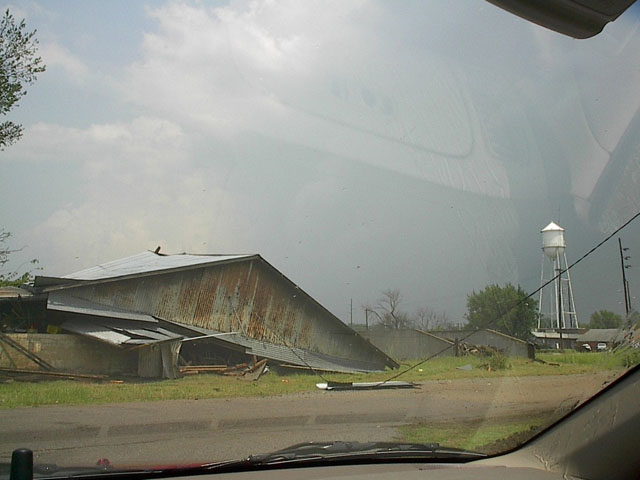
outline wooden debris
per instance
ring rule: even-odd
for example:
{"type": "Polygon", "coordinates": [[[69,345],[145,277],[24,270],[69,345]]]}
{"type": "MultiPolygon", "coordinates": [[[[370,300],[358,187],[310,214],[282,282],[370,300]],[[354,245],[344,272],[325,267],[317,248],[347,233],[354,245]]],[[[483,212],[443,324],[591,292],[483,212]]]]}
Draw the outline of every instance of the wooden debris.
{"type": "Polygon", "coordinates": [[[103,380],[109,377],[105,375],[83,374],[67,372],[35,370],[12,368],[0,368],[0,372],[12,375],[46,376],[51,377],[57,377],[67,379],[90,380],[103,380]]]}
{"type": "Polygon", "coordinates": [[[228,376],[234,376],[249,380],[256,380],[262,376],[267,370],[267,359],[262,359],[251,364],[247,363],[236,364],[232,366],[222,365],[194,365],[185,366],[180,368],[180,373],[184,375],[192,375],[212,373],[228,376]]]}
{"type": "Polygon", "coordinates": [[[462,356],[471,355],[485,357],[489,357],[499,353],[503,353],[502,351],[494,347],[483,345],[476,345],[456,340],[454,345],[455,351],[456,356],[462,356]]]}

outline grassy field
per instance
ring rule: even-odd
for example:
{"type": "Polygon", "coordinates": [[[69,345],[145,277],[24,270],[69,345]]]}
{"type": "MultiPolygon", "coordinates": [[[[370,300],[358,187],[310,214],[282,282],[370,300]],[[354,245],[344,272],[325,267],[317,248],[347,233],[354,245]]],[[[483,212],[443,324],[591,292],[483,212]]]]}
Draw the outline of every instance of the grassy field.
{"type": "MultiPolygon", "coordinates": [[[[315,384],[324,380],[316,376],[308,374],[279,375],[271,371],[255,383],[232,377],[224,377],[216,375],[194,375],[175,380],[141,383],[86,383],[77,381],[13,382],[0,384],[0,408],[12,408],[25,406],[97,404],[125,402],[136,402],[179,399],[205,399],[214,398],[281,395],[316,390],[315,384]]],[[[548,353],[537,356],[544,363],[518,358],[507,358],[507,368],[499,370],[488,370],[489,359],[481,357],[436,358],[416,367],[417,362],[404,363],[399,370],[373,374],[323,374],[327,380],[344,382],[383,381],[410,367],[415,367],[397,379],[414,382],[433,380],[447,380],[467,378],[491,378],[509,376],[554,375],[582,374],[606,370],[623,370],[631,360],[639,360],[621,354],[603,353],[548,353]],[[471,365],[472,370],[461,370],[456,367],[471,365]]]]}
{"type": "Polygon", "coordinates": [[[481,421],[447,424],[419,424],[402,426],[398,430],[398,440],[423,443],[436,442],[444,446],[459,448],[491,454],[505,451],[516,446],[531,437],[542,427],[550,424],[556,419],[545,415],[523,418],[486,419],[481,421]]]}

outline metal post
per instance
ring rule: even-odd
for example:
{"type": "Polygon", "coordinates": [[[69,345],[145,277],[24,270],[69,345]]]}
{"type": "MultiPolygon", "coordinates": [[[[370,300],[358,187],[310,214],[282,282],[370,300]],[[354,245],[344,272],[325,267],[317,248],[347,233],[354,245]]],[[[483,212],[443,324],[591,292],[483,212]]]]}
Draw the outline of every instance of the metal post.
{"type": "Polygon", "coordinates": [[[562,293],[562,271],[559,251],[556,256],[557,266],[557,309],[558,311],[557,316],[559,328],[560,338],[560,349],[563,350],[564,348],[563,333],[563,328],[565,328],[565,324],[563,312],[562,293]]]}
{"type": "Polygon", "coordinates": [[[570,328],[579,328],[578,318],[572,288],[571,280],[570,276],[570,272],[568,268],[568,263],[566,255],[566,252],[563,252],[564,264],[566,269],[567,281],[568,304],[569,312],[570,324],[570,328]],[[572,315],[574,320],[573,324],[571,321],[572,315]]]}
{"type": "Polygon", "coordinates": [[[557,305],[557,322],[558,328],[564,328],[564,320],[562,302],[562,271],[559,253],[557,253],[556,258],[556,275],[557,297],[556,301],[557,305]]]}
{"type": "MultiPolygon", "coordinates": [[[[540,313],[538,317],[538,329],[540,329],[542,325],[543,319],[543,314],[544,306],[543,296],[544,288],[541,288],[540,291],[538,309],[540,313]]],[[[544,274],[544,267],[546,256],[543,251],[542,256],[541,277],[540,286],[544,285],[545,281],[544,274]]]]}

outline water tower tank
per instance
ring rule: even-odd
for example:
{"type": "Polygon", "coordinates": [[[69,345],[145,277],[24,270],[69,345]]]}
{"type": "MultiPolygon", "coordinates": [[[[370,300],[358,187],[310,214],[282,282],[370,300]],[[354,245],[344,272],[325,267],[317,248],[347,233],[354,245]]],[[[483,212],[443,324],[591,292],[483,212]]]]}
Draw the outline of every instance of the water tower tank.
{"type": "Polygon", "coordinates": [[[552,222],[541,230],[543,247],[542,247],[544,254],[551,258],[556,258],[559,253],[562,254],[566,246],[564,235],[564,229],[556,224],[552,222]]]}

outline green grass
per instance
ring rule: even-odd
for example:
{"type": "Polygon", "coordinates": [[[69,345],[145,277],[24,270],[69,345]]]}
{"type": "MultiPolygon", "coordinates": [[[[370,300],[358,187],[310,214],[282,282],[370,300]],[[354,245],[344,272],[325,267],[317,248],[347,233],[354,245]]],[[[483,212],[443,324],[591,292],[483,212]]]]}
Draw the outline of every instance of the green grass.
{"type": "MultiPolygon", "coordinates": [[[[248,382],[237,378],[214,375],[194,375],[175,380],[141,383],[87,383],[76,381],[51,381],[36,383],[16,382],[0,384],[0,408],[13,408],[23,406],[95,404],[168,400],[282,395],[316,390],[315,384],[324,380],[316,376],[304,373],[284,376],[271,372],[256,382],[248,382]]],[[[323,374],[332,381],[350,382],[382,381],[410,367],[415,367],[397,379],[406,381],[417,382],[433,380],[450,380],[470,378],[490,378],[519,376],[584,374],[607,370],[622,370],[628,362],[631,354],[595,353],[575,353],[567,352],[543,354],[539,356],[542,360],[558,365],[540,363],[521,358],[507,358],[507,369],[487,371],[487,365],[491,362],[485,357],[451,357],[435,358],[421,365],[411,362],[402,364],[400,370],[369,374],[323,374]],[[455,367],[472,364],[472,371],[460,370],[455,367]]]]}
{"type": "Polygon", "coordinates": [[[636,364],[640,363],[640,350],[631,347],[613,352],[577,352],[571,351],[547,353],[539,353],[536,358],[549,362],[559,363],[563,366],[582,366],[586,368],[614,369],[623,368],[628,368],[636,364]]]}
{"type": "Polygon", "coordinates": [[[542,427],[548,425],[555,419],[547,415],[542,415],[533,417],[519,418],[485,419],[481,421],[447,423],[449,424],[416,424],[403,426],[398,428],[399,440],[413,442],[425,443],[436,442],[444,446],[477,451],[491,454],[509,449],[533,436],[542,427]]]}

